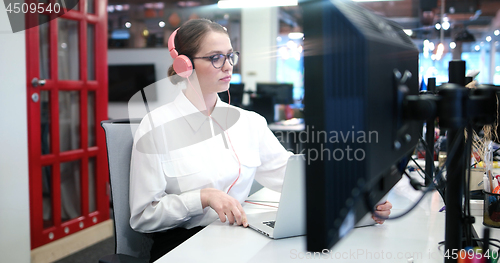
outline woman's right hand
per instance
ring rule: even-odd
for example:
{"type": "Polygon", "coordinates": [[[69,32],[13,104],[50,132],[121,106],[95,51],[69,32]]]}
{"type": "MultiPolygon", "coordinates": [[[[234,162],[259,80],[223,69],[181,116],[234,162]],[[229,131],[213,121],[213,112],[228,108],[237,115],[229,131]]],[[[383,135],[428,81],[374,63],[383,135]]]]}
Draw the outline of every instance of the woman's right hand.
{"type": "Polygon", "coordinates": [[[230,224],[234,224],[236,222],[237,225],[242,225],[247,228],[248,224],[246,215],[240,203],[234,198],[230,196],[224,192],[213,188],[206,188],[200,190],[201,200],[203,208],[210,206],[219,216],[220,220],[224,223],[227,217],[230,224]]]}

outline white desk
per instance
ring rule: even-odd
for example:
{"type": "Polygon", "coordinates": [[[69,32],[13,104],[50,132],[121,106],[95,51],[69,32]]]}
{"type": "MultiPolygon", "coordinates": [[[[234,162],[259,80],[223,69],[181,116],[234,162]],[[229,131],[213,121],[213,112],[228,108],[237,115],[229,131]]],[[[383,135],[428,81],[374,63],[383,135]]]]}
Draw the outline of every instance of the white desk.
{"type": "Polygon", "coordinates": [[[286,132],[288,131],[293,132],[297,132],[304,131],[305,129],[305,125],[306,124],[302,123],[291,125],[285,125],[277,123],[270,123],[272,124],[268,124],[268,128],[273,131],[281,131],[286,132]]]}
{"type": "MultiPolygon", "coordinates": [[[[269,262],[321,261],[354,262],[411,262],[408,258],[413,258],[413,262],[444,262],[443,257],[444,245],[438,250],[438,242],[444,241],[445,223],[445,214],[437,211],[444,205],[438,193],[429,194],[412,212],[400,219],[387,221],[382,225],[354,229],[350,234],[335,245],[333,249],[322,255],[317,254],[315,259],[306,259],[315,255],[306,254],[306,236],[274,240],[270,239],[251,229],[222,223],[218,220],[208,226],[191,238],[155,262],[157,263],[184,262],[256,262],[260,263],[269,262]]],[[[413,190],[405,176],[393,189],[389,195],[389,199],[393,205],[392,215],[397,215],[406,210],[422,193],[413,190]]],[[[249,200],[279,200],[279,194],[267,189],[262,189],[250,197],[249,200]]],[[[271,208],[249,204],[245,204],[245,210],[248,214],[267,211],[271,208]]],[[[475,217],[480,226],[483,218],[475,217]]],[[[500,236],[497,231],[491,235],[500,236]]]]}

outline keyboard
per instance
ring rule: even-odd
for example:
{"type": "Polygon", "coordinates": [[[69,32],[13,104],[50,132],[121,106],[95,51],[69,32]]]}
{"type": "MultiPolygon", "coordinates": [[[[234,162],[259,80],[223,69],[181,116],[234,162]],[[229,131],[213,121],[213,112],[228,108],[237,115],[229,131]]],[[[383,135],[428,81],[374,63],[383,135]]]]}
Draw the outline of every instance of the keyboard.
{"type": "Polygon", "coordinates": [[[274,228],[275,224],[275,221],[273,220],[271,221],[267,221],[261,222],[264,224],[272,228],[274,228]]]}

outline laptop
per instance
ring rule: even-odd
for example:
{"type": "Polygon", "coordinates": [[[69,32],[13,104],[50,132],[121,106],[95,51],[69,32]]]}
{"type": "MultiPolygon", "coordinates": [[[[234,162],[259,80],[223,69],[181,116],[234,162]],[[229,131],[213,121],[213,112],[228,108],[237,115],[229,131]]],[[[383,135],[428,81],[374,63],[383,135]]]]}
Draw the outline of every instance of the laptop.
{"type": "MultiPolygon", "coordinates": [[[[306,233],[306,215],[305,200],[306,196],[305,183],[305,154],[298,154],[290,157],[288,161],[281,193],[279,208],[275,211],[251,214],[247,214],[248,223],[250,228],[272,239],[277,239],[305,235],[306,233]]],[[[371,217],[370,212],[362,218],[355,227],[367,226],[377,224],[371,217]]],[[[385,196],[378,204],[384,203],[387,200],[385,196]]]]}

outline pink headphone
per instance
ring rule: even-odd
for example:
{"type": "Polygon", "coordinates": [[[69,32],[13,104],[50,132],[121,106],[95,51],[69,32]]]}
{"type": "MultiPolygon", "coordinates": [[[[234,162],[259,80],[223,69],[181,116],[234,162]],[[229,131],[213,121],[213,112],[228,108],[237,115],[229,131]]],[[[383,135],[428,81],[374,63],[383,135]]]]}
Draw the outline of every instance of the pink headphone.
{"type": "Polygon", "coordinates": [[[171,35],[168,40],[167,46],[171,56],[174,59],[173,66],[174,71],[180,76],[186,78],[187,78],[192,74],[193,66],[191,61],[187,56],[183,55],[179,55],[176,49],[175,48],[174,40],[176,35],[179,28],[177,28],[171,35]]]}

